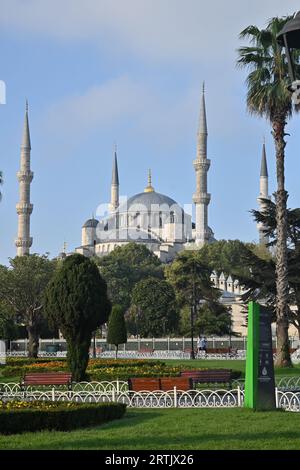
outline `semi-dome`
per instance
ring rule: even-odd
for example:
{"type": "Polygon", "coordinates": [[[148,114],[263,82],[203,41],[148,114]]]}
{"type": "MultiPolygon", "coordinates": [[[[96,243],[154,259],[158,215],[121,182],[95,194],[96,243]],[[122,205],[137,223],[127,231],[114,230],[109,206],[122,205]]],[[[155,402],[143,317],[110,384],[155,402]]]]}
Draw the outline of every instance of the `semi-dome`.
{"type": "Polygon", "coordinates": [[[99,222],[99,221],[93,218],[92,219],[88,219],[83,226],[83,228],[96,228],[99,222]]]}

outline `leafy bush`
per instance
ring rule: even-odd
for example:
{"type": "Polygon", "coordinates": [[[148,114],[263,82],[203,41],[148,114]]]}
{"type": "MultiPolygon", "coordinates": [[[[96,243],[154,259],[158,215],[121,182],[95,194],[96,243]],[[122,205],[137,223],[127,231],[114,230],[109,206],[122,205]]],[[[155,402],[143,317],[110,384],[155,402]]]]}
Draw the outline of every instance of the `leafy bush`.
{"type": "Polygon", "coordinates": [[[55,402],[10,402],[0,406],[0,433],[5,434],[14,434],[18,433],[40,431],[45,429],[49,430],[68,431],[77,428],[98,425],[114,419],[120,419],[124,415],[126,408],[126,404],[116,403],[86,404],[55,402]]]}

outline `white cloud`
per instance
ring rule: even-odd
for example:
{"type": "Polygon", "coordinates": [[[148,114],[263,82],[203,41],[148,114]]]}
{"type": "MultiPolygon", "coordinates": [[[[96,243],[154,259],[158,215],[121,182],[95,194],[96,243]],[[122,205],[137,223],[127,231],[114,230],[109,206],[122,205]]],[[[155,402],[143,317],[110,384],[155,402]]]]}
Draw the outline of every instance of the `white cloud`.
{"type": "MultiPolygon", "coordinates": [[[[201,87],[184,88],[180,91],[159,90],[152,84],[144,80],[140,81],[134,80],[128,76],[121,76],[88,89],[84,93],[67,97],[51,105],[46,111],[42,120],[42,130],[48,141],[55,145],[55,142],[63,143],[65,150],[71,149],[96,132],[103,134],[107,131],[116,135],[129,131],[132,135],[136,135],[169,148],[174,148],[178,143],[191,140],[196,143],[196,133],[200,102],[201,87]]],[[[233,91],[230,87],[230,77],[224,75],[221,81],[217,78],[211,80],[207,86],[206,98],[209,130],[210,136],[220,139],[225,138],[234,138],[238,135],[248,135],[252,132],[249,125],[245,125],[246,113],[241,118],[241,105],[244,111],[244,105],[238,96],[234,97],[233,91]]]]}
{"type": "Polygon", "coordinates": [[[262,24],[268,17],[291,13],[299,8],[298,0],[286,0],[283,5],[282,0],[235,0],[207,2],[202,0],[35,0],[0,0],[0,25],[20,32],[41,34],[65,40],[83,39],[92,41],[108,48],[128,51],[146,60],[183,60],[199,63],[203,60],[222,61],[232,55],[236,46],[237,36],[241,29],[251,23],[262,24]]]}

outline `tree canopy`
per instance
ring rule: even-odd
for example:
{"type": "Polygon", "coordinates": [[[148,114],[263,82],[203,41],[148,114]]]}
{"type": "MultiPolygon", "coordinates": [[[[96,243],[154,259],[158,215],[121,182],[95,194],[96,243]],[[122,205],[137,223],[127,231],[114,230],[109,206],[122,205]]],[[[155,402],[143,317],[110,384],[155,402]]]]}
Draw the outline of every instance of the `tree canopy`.
{"type": "Polygon", "coordinates": [[[156,337],[165,336],[176,331],[178,327],[179,317],[175,293],[173,288],[167,281],[154,278],[147,278],[136,284],[133,290],[132,299],[132,303],[135,308],[134,313],[134,320],[136,327],[137,334],[143,337],[151,336],[156,337]]]}
{"type": "Polygon", "coordinates": [[[0,295],[3,300],[12,310],[14,314],[14,318],[17,323],[26,325],[29,341],[28,348],[30,357],[37,357],[38,349],[38,341],[43,320],[44,294],[46,288],[55,271],[56,263],[48,259],[47,255],[40,256],[36,254],[13,258],[15,259],[9,259],[10,267],[0,266],[0,295]]]}
{"type": "Polygon", "coordinates": [[[73,375],[74,380],[79,381],[85,379],[85,371],[88,363],[90,346],[92,334],[96,329],[108,320],[109,314],[111,309],[111,305],[107,295],[107,286],[105,281],[101,276],[97,267],[94,262],[79,254],[75,254],[67,257],[61,264],[47,288],[45,296],[45,307],[47,316],[51,326],[55,326],[59,328],[67,342],[68,349],[67,354],[68,363],[73,375]]]}
{"type": "Polygon", "coordinates": [[[126,309],[131,305],[131,294],[134,287],[137,282],[148,277],[152,277],[163,278],[163,269],[160,261],[155,254],[149,251],[145,245],[132,242],[121,247],[118,247],[105,257],[97,258],[96,262],[99,267],[101,274],[107,282],[109,296],[114,304],[122,305],[126,309]]]}
{"type": "MultiPolygon", "coordinates": [[[[284,47],[278,43],[277,37],[287,22],[294,17],[288,16],[283,18],[275,17],[271,18],[263,30],[254,25],[250,25],[240,33],[240,38],[248,40],[250,45],[239,47],[237,65],[245,69],[249,72],[246,79],[247,89],[247,108],[250,113],[263,117],[271,124],[276,154],[276,166],[277,190],[275,194],[276,202],[277,245],[276,254],[276,291],[277,349],[276,362],[277,366],[288,367],[292,366],[289,349],[288,324],[288,296],[289,292],[288,279],[287,250],[287,204],[288,194],[285,188],[285,158],[286,136],[285,127],[294,110],[298,112],[299,106],[293,108],[292,101],[292,95],[288,89],[289,81],[288,66],[284,47]]],[[[300,70],[300,50],[293,49],[292,53],[297,73],[298,75],[300,70]]]]}
{"type": "Polygon", "coordinates": [[[118,348],[120,344],[127,343],[127,332],[124,314],[125,313],[123,307],[119,305],[115,305],[112,307],[112,311],[109,318],[108,326],[107,339],[107,343],[115,345],[116,351],[116,357],[117,359],[118,348]]]}

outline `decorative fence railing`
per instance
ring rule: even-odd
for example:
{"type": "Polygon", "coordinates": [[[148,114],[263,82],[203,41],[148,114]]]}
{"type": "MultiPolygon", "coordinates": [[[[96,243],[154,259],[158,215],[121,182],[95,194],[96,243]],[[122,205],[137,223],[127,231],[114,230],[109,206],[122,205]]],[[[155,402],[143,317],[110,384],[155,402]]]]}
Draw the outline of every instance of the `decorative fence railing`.
{"type": "MultiPolygon", "coordinates": [[[[120,351],[117,356],[122,359],[186,359],[190,359],[190,352],[175,351],[155,351],[151,352],[133,351],[120,351]]],[[[236,353],[212,353],[206,354],[201,352],[196,354],[196,358],[200,359],[215,360],[231,360],[237,359],[241,360],[245,359],[245,351],[240,350],[236,353]]],[[[65,358],[67,354],[66,351],[50,352],[40,351],[37,357],[54,358],[65,358]]],[[[96,358],[115,358],[115,351],[105,351],[100,353],[96,352],[96,358]]],[[[20,351],[6,352],[6,357],[27,357],[29,352],[20,351]]],[[[90,353],[90,357],[92,358],[94,354],[90,353]]]]}
{"type": "MultiPolygon", "coordinates": [[[[164,350],[144,351],[118,351],[118,358],[139,359],[190,359],[190,353],[179,350],[172,350],[168,351],[164,350]]],[[[200,359],[215,360],[246,360],[246,351],[241,349],[236,351],[235,353],[206,353],[201,351],[196,354],[196,358],[200,359]]],[[[37,356],[47,358],[51,357],[56,358],[65,358],[67,354],[67,351],[50,352],[40,350],[37,356]]],[[[6,351],[6,357],[28,357],[28,352],[26,351],[6,351]]],[[[100,352],[96,352],[96,358],[115,358],[115,352],[111,350],[100,352]]],[[[296,364],[300,363],[300,349],[297,349],[291,356],[293,363],[296,364]]],[[[90,357],[93,358],[93,353],[90,351],[90,357]]],[[[276,354],[273,355],[274,361],[276,358],[276,354]]]]}
{"type": "MultiPolygon", "coordinates": [[[[289,391],[294,392],[300,392],[300,376],[276,376],[275,379],[276,386],[280,391],[287,392],[289,391]]],[[[245,384],[245,379],[234,379],[231,384],[235,387],[240,387],[243,391],[245,384]]]]}
{"type": "MultiPolygon", "coordinates": [[[[84,382],[75,384],[72,391],[64,390],[60,387],[56,387],[42,390],[27,387],[24,391],[19,384],[0,384],[0,399],[4,401],[13,400],[26,400],[31,401],[35,400],[50,401],[72,401],[84,403],[91,403],[114,402],[125,403],[128,407],[141,408],[224,408],[240,407],[244,405],[244,392],[240,387],[230,390],[221,389],[219,390],[196,390],[182,391],[176,388],[168,391],[143,391],[137,392],[128,390],[127,386],[127,382],[119,381],[111,382],[84,382]]],[[[300,412],[300,393],[286,392],[276,389],[276,404],[277,408],[282,408],[288,411],[300,412]]]]}

